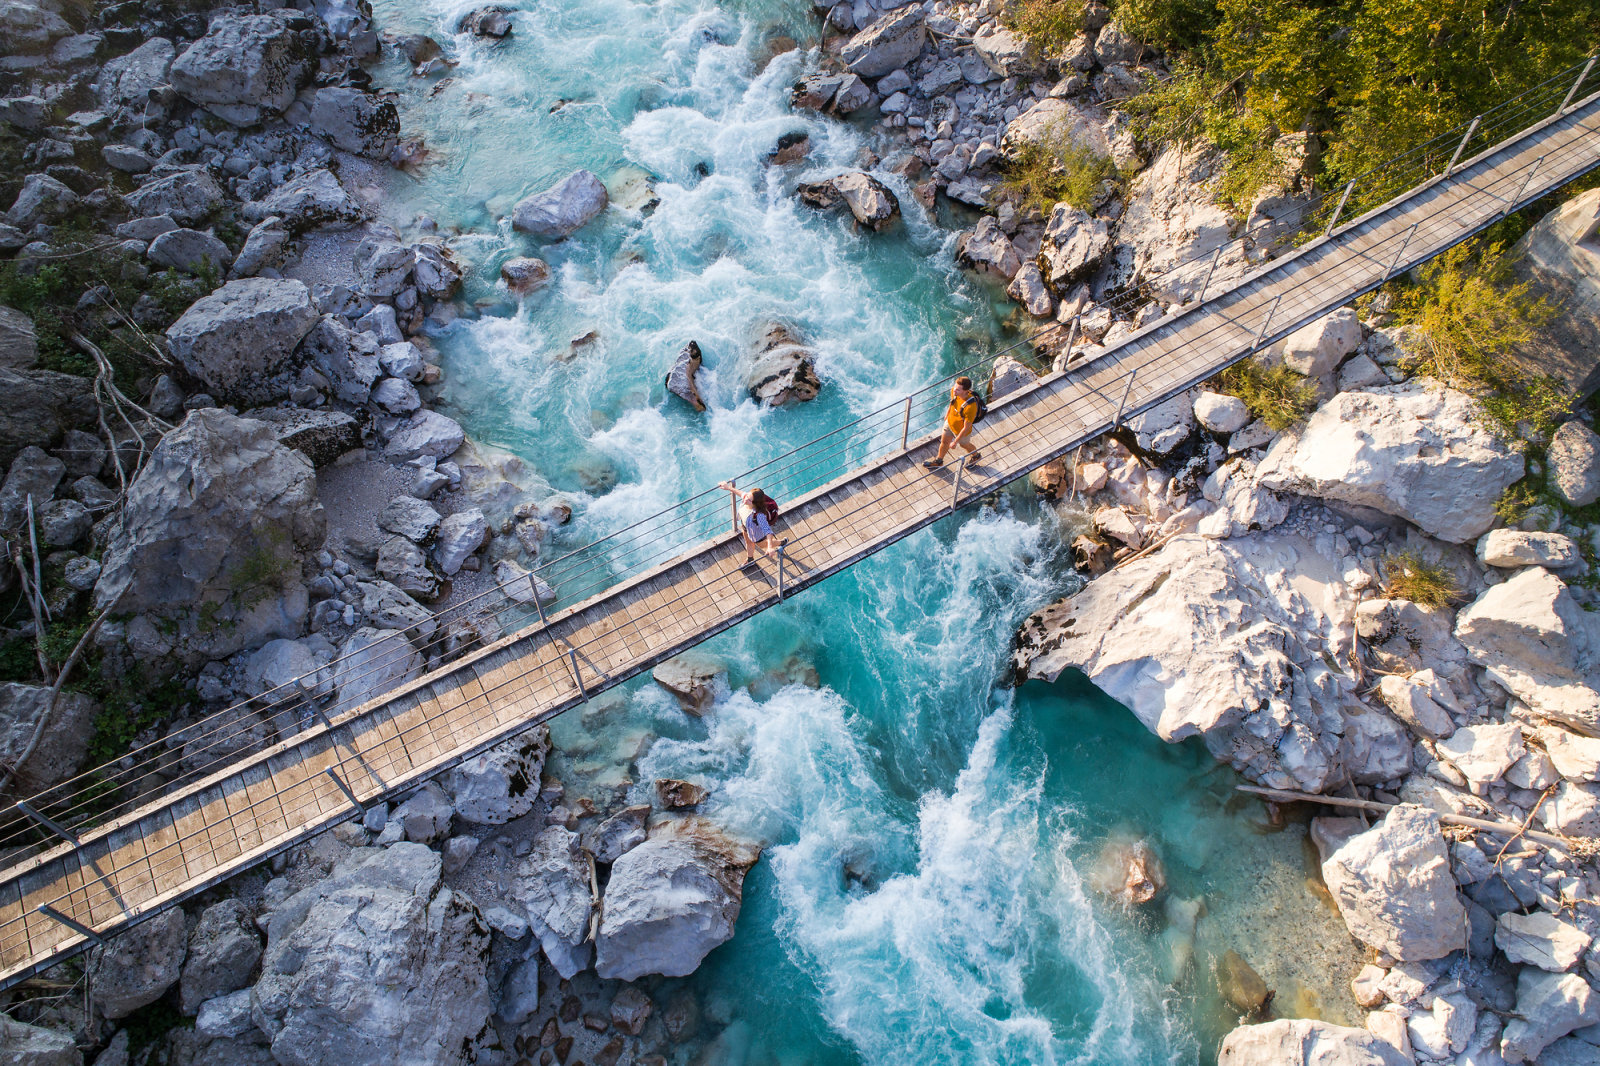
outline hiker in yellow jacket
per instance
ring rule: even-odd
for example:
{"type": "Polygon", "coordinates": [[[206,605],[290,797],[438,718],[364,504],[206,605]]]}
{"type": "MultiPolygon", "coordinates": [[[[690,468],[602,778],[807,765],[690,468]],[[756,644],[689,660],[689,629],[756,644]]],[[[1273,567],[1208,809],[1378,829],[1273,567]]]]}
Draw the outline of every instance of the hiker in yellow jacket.
{"type": "Polygon", "coordinates": [[[968,460],[975,461],[980,458],[980,453],[969,440],[980,410],[980,403],[972,387],[972,379],[962,376],[957,378],[952,388],[937,456],[923,463],[924,467],[934,469],[943,466],[947,454],[953,445],[959,445],[967,454],[968,460]]]}

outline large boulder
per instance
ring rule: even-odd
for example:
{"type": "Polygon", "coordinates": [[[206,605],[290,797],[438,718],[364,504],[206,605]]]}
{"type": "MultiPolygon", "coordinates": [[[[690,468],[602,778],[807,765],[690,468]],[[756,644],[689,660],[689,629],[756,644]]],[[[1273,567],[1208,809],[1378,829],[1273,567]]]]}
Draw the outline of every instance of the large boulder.
{"type": "Polygon", "coordinates": [[[602,977],[631,981],[649,973],[680,977],[692,973],[711,950],[732,937],[740,906],[744,874],[759,856],[759,848],[732,839],[701,819],[691,818],[659,826],[646,841],[623,854],[614,863],[604,897],[601,922],[596,942],[596,972],[602,977]]]}
{"type": "Polygon", "coordinates": [[[441,775],[438,782],[450,796],[457,816],[466,821],[480,824],[501,825],[530,811],[540,791],[543,767],[550,748],[549,728],[541,725],[472,758],[441,775]]]}
{"type": "Polygon", "coordinates": [[[972,232],[961,235],[956,247],[956,259],[962,265],[981,272],[986,272],[1002,281],[1009,281],[1021,267],[1021,260],[1011,241],[1000,227],[993,215],[983,215],[972,232]]]}
{"type": "Polygon", "coordinates": [[[1527,915],[1510,912],[1500,915],[1495,927],[1495,943],[1511,962],[1533,965],[1556,974],[1572,969],[1583,956],[1593,941],[1593,937],[1573,923],[1541,910],[1527,915]]]}
{"type": "Polygon", "coordinates": [[[255,987],[254,1018],[271,1040],[272,1054],[282,1066],[379,1066],[399,1062],[421,1066],[449,1066],[472,1061],[486,1031],[492,1005],[486,975],[490,930],[472,900],[441,885],[441,856],[420,844],[398,843],[386,849],[357,849],[340,862],[329,876],[283,901],[271,914],[261,978],[255,987]]]}
{"type": "Polygon", "coordinates": [[[29,316],[12,308],[0,306],[0,367],[16,370],[30,369],[36,364],[38,352],[36,331],[29,316]]]}
{"type": "Polygon", "coordinates": [[[876,179],[861,171],[850,171],[821,182],[802,184],[796,189],[803,203],[824,210],[843,204],[847,207],[858,225],[876,231],[886,228],[900,213],[898,201],[893,192],[876,179]]]}
{"type": "Polygon", "coordinates": [[[40,223],[54,223],[71,213],[78,203],[79,197],[72,189],[58,180],[45,174],[30,174],[25,178],[14,203],[4,217],[5,222],[18,229],[27,230],[40,223]]]}
{"type": "Polygon", "coordinates": [[[1218,1066],[1413,1066],[1413,1058],[1365,1029],[1341,1026],[1318,1020],[1300,1019],[1280,1019],[1274,1021],[1235,1028],[1224,1040],[1218,1053],[1218,1066]]]}
{"type": "Polygon", "coordinates": [[[1079,593],[1036,612],[1018,628],[1014,654],[1015,677],[1054,681],[1068,667],[1079,669],[1163,740],[1174,742],[1199,735],[1213,754],[1263,785],[1315,792],[1346,778],[1375,780],[1349,750],[1344,705],[1356,683],[1329,667],[1349,660],[1355,636],[1350,623],[1356,597],[1342,577],[1347,562],[1298,537],[1259,532],[1216,542],[1193,534],[1178,536],[1157,552],[1095,579],[1079,593]]]}
{"type": "Polygon", "coordinates": [[[921,54],[927,38],[923,12],[919,5],[913,4],[882,16],[851,38],[840,54],[849,71],[863,78],[878,78],[909,64],[921,54]]]}
{"type": "Polygon", "coordinates": [[[21,55],[46,51],[55,40],[73,32],[71,25],[57,12],[57,4],[32,0],[0,0],[0,40],[4,45],[7,54],[21,55]]]}
{"type": "Polygon", "coordinates": [[[1492,679],[1541,715],[1588,734],[1600,736],[1600,617],[1588,612],[1573,599],[1564,583],[1544,569],[1531,567],[1490,588],[1457,615],[1455,634],[1473,661],[1484,667],[1492,679]]]}
{"type": "Polygon", "coordinates": [[[156,37],[145,41],[131,51],[108,60],[102,65],[94,86],[97,98],[102,108],[128,107],[141,110],[149,103],[151,91],[167,84],[169,70],[176,53],[175,45],[166,38],[156,37]]]}
{"type": "Polygon", "coordinates": [[[1600,226],[1600,189],[1591,189],[1565,201],[1535,224],[1514,247],[1511,259],[1515,271],[1525,280],[1533,281],[1535,294],[1547,298],[1557,313],[1537,342],[1526,346],[1524,357],[1528,369],[1541,376],[1554,375],[1583,396],[1600,387],[1600,249],[1595,238],[1600,226]]]}
{"type": "Polygon", "coordinates": [[[71,1033],[16,1022],[6,1015],[0,1013],[0,1053],[6,1066],[82,1066],[83,1058],[71,1033]]]}
{"type": "Polygon", "coordinates": [[[129,488],[126,505],[113,521],[95,595],[96,609],[131,617],[124,629],[129,646],[144,659],[172,657],[191,665],[224,657],[274,638],[300,634],[308,606],[308,593],[302,579],[301,553],[320,547],[327,526],[312,465],[303,456],[277,442],[269,425],[212,408],[197,410],[161,440],[129,488]]]}
{"type": "Polygon", "coordinates": [[[578,170],[551,188],[523,199],[514,206],[512,216],[514,229],[548,240],[560,240],[568,237],[601,213],[608,204],[608,194],[600,180],[588,170],[578,170]]]}
{"type": "Polygon", "coordinates": [[[781,324],[774,324],[767,329],[752,356],[746,375],[746,384],[752,398],[765,405],[776,406],[815,399],[822,385],[814,369],[813,356],[789,328],[781,324]]]}
{"type": "Polygon", "coordinates": [[[292,236],[320,227],[348,227],[366,219],[367,210],[351,196],[332,172],[323,167],[302,174],[273,190],[260,202],[247,205],[244,214],[256,221],[277,216],[292,236]]]}
{"type": "Polygon", "coordinates": [[[188,943],[182,910],[172,909],[156,915],[112,937],[106,946],[92,949],[88,968],[96,1005],[105,1018],[115,1020],[126,1016],[158,999],[179,979],[188,943]]]}
{"type": "Polygon", "coordinates": [[[386,159],[399,141],[400,125],[398,111],[393,103],[357,89],[346,87],[325,87],[316,91],[311,110],[311,130],[341,150],[374,159],[386,159]]]}
{"type": "Polygon", "coordinates": [[[1273,444],[1257,473],[1266,488],[1365,506],[1406,519],[1437,538],[1459,544],[1475,540],[1496,523],[1495,505],[1506,489],[1525,474],[1523,457],[1486,429],[1477,402],[1459,391],[1416,383],[1338,394],[1315,412],[1300,433],[1286,433],[1273,444]]]}
{"type": "Polygon", "coordinates": [[[93,425],[97,409],[88,380],[81,377],[44,370],[13,370],[0,365],[0,395],[6,396],[6,402],[0,405],[0,464],[9,465],[25,447],[53,443],[65,430],[78,425],[93,425]]]}
{"type": "Polygon", "coordinates": [[[1043,59],[1037,46],[1028,38],[1012,30],[998,28],[994,32],[974,37],[972,44],[973,51],[990,70],[1002,77],[1023,77],[1036,76],[1043,73],[1043,59]]]}
{"type": "Polygon", "coordinates": [[[1486,566],[1514,569],[1532,565],[1559,570],[1581,564],[1584,558],[1577,544],[1563,534],[1501,528],[1489,531],[1478,542],[1476,547],[1478,559],[1486,566]]]}
{"type": "Polygon", "coordinates": [[[240,900],[231,897],[206,908],[189,937],[188,951],[179,986],[179,1006],[183,1014],[194,1015],[205,1001],[246,987],[262,954],[262,946],[250,914],[240,900]]]}
{"type": "Polygon", "coordinates": [[[1044,279],[1058,295],[1065,296],[1072,285],[1085,278],[1100,266],[1112,244],[1108,222],[1062,202],[1054,207],[1041,242],[1038,259],[1044,279]]]}
{"type": "Polygon", "coordinates": [[[19,683],[0,684],[0,764],[17,767],[12,789],[18,795],[32,795],[73,776],[81,770],[87,760],[87,749],[101,707],[95,700],[84,694],[64,690],[57,695],[48,720],[41,733],[40,723],[50,705],[50,687],[19,683]],[[37,731],[39,740],[28,760],[18,767],[16,761],[30,745],[37,731]]]}
{"type": "Polygon", "coordinates": [[[1007,124],[1002,139],[1002,149],[1013,158],[1028,145],[1044,146],[1069,145],[1111,159],[1120,169],[1141,166],[1144,161],[1140,154],[1138,142],[1125,116],[1095,104],[1047,96],[1007,124]]]}
{"type": "Polygon", "coordinates": [[[364,404],[368,399],[372,389],[382,375],[380,348],[371,335],[356,332],[342,319],[333,315],[325,315],[307,332],[297,357],[328,379],[337,398],[349,404],[364,404]]]}
{"type": "Polygon", "coordinates": [[[1361,325],[1353,309],[1340,308],[1300,328],[1269,349],[1269,357],[1278,358],[1291,369],[1308,378],[1319,378],[1331,372],[1348,356],[1357,350],[1363,339],[1361,325]]]}
{"type": "Polygon", "coordinates": [[[1547,1046],[1577,1029],[1600,1024],[1600,994],[1581,977],[1574,974],[1555,974],[1531,966],[1523,968],[1518,977],[1515,1015],[1502,1032],[1500,1052],[1508,1063],[1530,1062],[1538,1058],[1547,1046]]]}
{"type": "Polygon", "coordinates": [[[256,403],[276,398],[286,386],[270,379],[284,368],[303,339],[320,320],[309,290],[300,280],[249,278],[230,281],[216,292],[195,302],[167,331],[169,348],[189,372],[216,394],[256,403]]]}
{"type": "Polygon", "coordinates": [[[124,196],[126,206],[135,217],[151,217],[168,216],[177,223],[190,227],[200,223],[223,205],[227,198],[221,188],[205,169],[196,167],[182,169],[145,184],[124,196]]]}
{"type": "Polygon", "coordinates": [[[315,34],[292,27],[289,19],[276,14],[260,15],[221,14],[213,18],[207,35],[191,44],[170,66],[171,84],[180,94],[236,126],[251,126],[265,117],[283,112],[317,67],[315,34]]]}
{"type": "Polygon", "coordinates": [[[221,275],[233,260],[233,255],[225,243],[210,234],[190,229],[181,228],[158,235],[150,244],[146,254],[150,261],[158,266],[176,269],[192,275],[197,275],[209,270],[221,275]]]}
{"type": "Polygon", "coordinates": [[[333,667],[332,683],[336,689],[338,705],[341,709],[354,708],[420,676],[423,665],[422,657],[403,630],[379,629],[363,626],[350,635],[341,646],[333,667]]]}
{"type": "Polygon", "coordinates": [[[1600,498],[1600,436],[1581,421],[1573,420],[1561,425],[1552,437],[1547,454],[1553,487],[1566,502],[1577,507],[1587,506],[1600,498]]]}
{"type": "Polygon", "coordinates": [[[1467,914],[1457,894],[1447,847],[1436,811],[1412,805],[1401,805],[1391,810],[1380,823],[1363,832],[1329,840],[1322,862],[1323,878],[1353,937],[1400,961],[1415,962],[1441,958],[1466,946],[1467,914]]]}
{"type": "Polygon", "coordinates": [[[526,913],[530,926],[552,966],[563,978],[570,978],[589,965],[591,948],[588,939],[593,900],[587,862],[579,845],[578,835],[559,825],[546,827],[534,840],[532,850],[518,868],[509,892],[526,913]]]}
{"type": "Polygon", "coordinates": [[[446,458],[454,453],[465,442],[465,434],[459,423],[445,415],[425,409],[414,414],[394,430],[384,448],[385,457],[394,462],[407,462],[420,457],[446,458]]]}
{"type": "Polygon", "coordinates": [[[1169,304],[1183,304],[1198,298],[1203,287],[1212,295],[1222,290],[1226,282],[1249,268],[1242,248],[1226,248],[1232,237],[1233,218],[1212,192],[1225,160],[1220,151],[1177,145],[1163,150],[1131,184],[1126,211],[1118,223],[1117,240],[1133,249],[1133,265],[1140,279],[1149,286],[1156,299],[1169,304]],[[1218,248],[1225,248],[1212,269],[1212,257],[1218,248]]]}

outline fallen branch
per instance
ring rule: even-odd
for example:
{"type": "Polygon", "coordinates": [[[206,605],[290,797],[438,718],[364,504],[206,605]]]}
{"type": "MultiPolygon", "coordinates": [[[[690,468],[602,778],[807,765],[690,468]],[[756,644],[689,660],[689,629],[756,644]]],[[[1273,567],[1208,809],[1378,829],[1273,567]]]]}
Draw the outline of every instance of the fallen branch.
{"type": "MultiPolygon", "coordinates": [[[[1568,850],[1583,846],[1590,838],[1570,839],[1546,833],[1533,831],[1512,822],[1500,822],[1440,812],[1438,816],[1442,823],[1513,836],[1519,835],[1547,846],[1568,850]]],[[[1282,802],[1307,802],[1339,807],[1386,812],[1400,805],[1368,800],[1352,799],[1238,784],[1235,790],[1282,802]]]]}

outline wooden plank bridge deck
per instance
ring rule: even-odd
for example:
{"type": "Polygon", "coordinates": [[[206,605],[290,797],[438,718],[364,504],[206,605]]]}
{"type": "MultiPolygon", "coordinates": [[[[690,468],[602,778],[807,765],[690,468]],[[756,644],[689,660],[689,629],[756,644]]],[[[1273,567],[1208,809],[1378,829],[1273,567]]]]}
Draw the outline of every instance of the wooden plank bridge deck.
{"type": "MultiPolygon", "coordinates": [[[[771,559],[744,569],[742,546],[724,535],[550,617],[548,628],[533,626],[107,823],[0,872],[0,987],[8,986],[91,944],[93,939],[168,907],[441,771],[776,604],[778,571],[771,559]]],[[[1435,178],[1337,231],[1269,264],[1215,297],[1142,330],[1101,357],[999,399],[976,435],[982,463],[925,471],[928,440],[883,456],[790,503],[781,526],[789,541],[783,578],[785,596],[801,591],[1108,430],[1118,420],[1158,404],[1251,352],[1472,235],[1488,224],[1600,163],[1600,100],[1598,94],[1469,161],[1448,178],[1435,178]]]]}

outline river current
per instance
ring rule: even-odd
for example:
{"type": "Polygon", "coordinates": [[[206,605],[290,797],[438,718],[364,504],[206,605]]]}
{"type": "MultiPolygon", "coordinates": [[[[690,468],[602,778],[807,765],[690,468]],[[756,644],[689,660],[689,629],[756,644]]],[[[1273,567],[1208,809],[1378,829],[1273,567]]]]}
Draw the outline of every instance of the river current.
{"type": "MultiPolygon", "coordinates": [[[[639,681],[555,722],[556,771],[573,793],[618,782],[643,746],[637,778],[686,777],[710,788],[705,814],[767,845],[747,880],[737,934],[686,980],[718,1040],[704,1061],[735,1064],[1206,1063],[1238,1016],[1219,1000],[1214,970],[1224,951],[1237,950],[1277,991],[1276,1012],[1355,1022],[1345,988],[1357,955],[1340,921],[1317,892],[1301,825],[1273,832],[1198,744],[1165,746],[1082,678],[1002,688],[1011,632],[1027,613],[1076,587],[1058,515],[1017,487],[955,515],[704,646],[729,664],[729,687],[704,719],[689,719],[661,688],[639,681]],[[1147,838],[1164,861],[1173,907],[1201,913],[1192,942],[1159,904],[1129,914],[1088,887],[1094,861],[1108,839],[1147,838]]],[[[559,543],[569,548],[633,522],[882,405],[1008,342],[1003,298],[953,266],[953,232],[921,209],[900,177],[876,172],[900,197],[905,222],[876,235],[798,204],[790,174],[763,161],[781,134],[804,129],[812,143],[805,173],[821,178],[862,162],[868,130],[788,109],[786,87],[819,60],[810,0],[529,0],[502,43],[452,34],[468,0],[376,1],[380,32],[433,34],[461,61],[448,75],[412,79],[403,59],[385,59],[377,81],[399,93],[404,131],[424,137],[431,154],[421,172],[386,179],[387,219],[412,236],[426,214],[473,268],[465,299],[477,309],[433,334],[447,377],[438,405],[477,439],[513,451],[578,506],[559,543]],[[761,410],[744,393],[738,362],[756,328],[777,319],[795,326],[817,353],[822,397],[793,409],[761,410]],[[581,166],[596,172],[611,190],[614,205],[572,239],[544,245],[509,230],[511,205],[581,166]],[[703,415],[665,394],[661,378],[689,339],[704,349],[703,415]],[[553,282],[520,305],[495,284],[501,261],[526,253],[548,260],[553,282]]]]}

